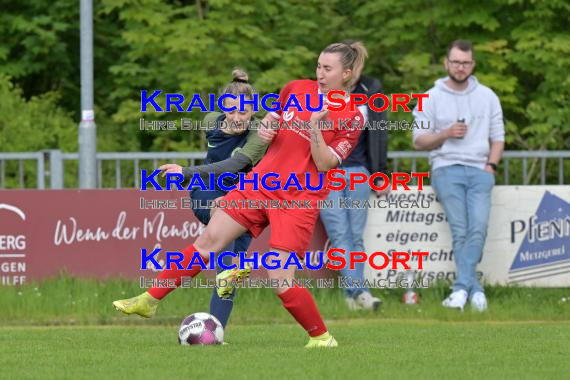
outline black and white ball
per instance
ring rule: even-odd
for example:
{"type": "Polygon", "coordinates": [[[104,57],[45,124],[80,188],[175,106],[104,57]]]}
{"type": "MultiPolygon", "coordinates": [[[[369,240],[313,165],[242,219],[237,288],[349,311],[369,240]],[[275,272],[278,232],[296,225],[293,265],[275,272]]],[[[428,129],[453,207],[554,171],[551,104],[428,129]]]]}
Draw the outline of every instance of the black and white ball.
{"type": "Polygon", "coordinates": [[[188,316],[183,320],[179,329],[178,340],[181,345],[210,345],[221,344],[223,343],[224,333],[223,328],[219,320],[214,316],[210,314],[202,312],[198,312],[188,316]]]}

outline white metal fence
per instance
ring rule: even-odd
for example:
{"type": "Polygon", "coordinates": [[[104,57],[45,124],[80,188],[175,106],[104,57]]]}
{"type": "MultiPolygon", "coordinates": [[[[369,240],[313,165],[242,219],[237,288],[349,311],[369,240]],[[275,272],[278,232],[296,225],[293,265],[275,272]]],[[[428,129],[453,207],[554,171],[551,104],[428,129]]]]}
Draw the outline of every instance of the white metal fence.
{"type": "MultiPolygon", "coordinates": [[[[0,153],[0,189],[49,188],[53,189],[78,188],[78,153],[63,153],[58,150],[47,150],[38,152],[0,153]]],[[[140,188],[140,169],[156,169],[161,163],[176,162],[182,165],[195,165],[201,163],[206,156],[205,152],[180,153],[172,152],[157,153],[135,152],[123,152],[109,153],[99,152],[97,156],[97,180],[98,188],[140,188]]],[[[497,183],[508,185],[546,184],[555,185],[570,184],[570,151],[505,151],[498,173],[497,183]]],[[[429,171],[428,152],[402,151],[395,151],[388,154],[390,171],[397,172],[429,171]]]]}

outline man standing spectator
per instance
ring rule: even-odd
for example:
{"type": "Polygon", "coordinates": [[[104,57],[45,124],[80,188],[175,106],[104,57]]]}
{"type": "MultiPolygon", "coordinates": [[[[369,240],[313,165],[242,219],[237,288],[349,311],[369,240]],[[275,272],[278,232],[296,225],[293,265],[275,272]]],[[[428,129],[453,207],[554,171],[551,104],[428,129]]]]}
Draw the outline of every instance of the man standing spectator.
{"type": "Polygon", "coordinates": [[[445,211],[451,229],[453,244],[453,255],[456,267],[456,278],[451,295],[442,302],[444,307],[463,309],[469,297],[474,310],[483,311],[487,309],[487,300],[476,273],[476,266],[480,262],[485,242],[491,203],[491,194],[495,181],[496,170],[504,149],[504,126],[501,104],[496,94],[489,88],[479,83],[472,74],[475,67],[474,51],[471,41],[458,40],[451,43],[444,62],[448,76],[435,82],[435,86],[428,91],[429,99],[423,99],[423,111],[414,108],[414,116],[417,122],[429,123],[430,129],[416,129],[413,136],[415,149],[430,151],[431,178],[433,187],[445,211]]]}

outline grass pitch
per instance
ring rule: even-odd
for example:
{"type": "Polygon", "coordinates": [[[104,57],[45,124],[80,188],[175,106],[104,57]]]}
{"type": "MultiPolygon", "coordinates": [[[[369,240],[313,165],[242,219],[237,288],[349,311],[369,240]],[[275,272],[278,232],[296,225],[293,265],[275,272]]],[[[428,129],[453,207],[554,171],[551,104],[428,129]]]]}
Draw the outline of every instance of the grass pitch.
{"type": "Polygon", "coordinates": [[[490,309],[484,313],[443,309],[440,302],[449,292],[448,284],[436,284],[431,288],[418,290],[421,304],[413,306],[401,304],[402,290],[372,290],[385,301],[378,313],[368,311],[348,312],[340,289],[311,289],[329,328],[341,346],[333,350],[307,350],[303,348],[307,340],[306,334],[292,319],[269,289],[243,289],[239,292],[226,334],[227,346],[179,346],[177,342],[178,323],[188,314],[208,310],[211,289],[181,289],[168,296],[160,306],[156,316],[150,320],[118,314],[110,305],[113,300],[132,296],[142,292],[137,283],[123,280],[95,281],[64,277],[19,287],[0,287],[0,379],[216,379],[355,379],[374,378],[407,379],[567,379],[570,368],[568,357],[570,337],[570,289],[547,289],[504,287],[486,287],[490,309]]]}
{"type": "Polygon", "coordinates": [[[432,321],[401,321],[360,319],[347,321],[330,321],[329,326],[341,345],[335,350],[304,350],[305,333],[295,324],[259,325],[232,325],[226,331],[228,346],[178,346],[176,339],[178,328],[161,326],[23,327],[0,327],[0,364],[3,379],[56,379],[111,378],[134,379],[219,379],[223,378],[242,379],[293,378],[302,379],[354,379],[375,378],[406,379],[412,378],[435,379],[459,378],[498,379],[564,378],[570,370],[568,358],[568,343],[570,339],[570,324],[563,322],[535,323],[481,322],[455,323],[432,321]]]}

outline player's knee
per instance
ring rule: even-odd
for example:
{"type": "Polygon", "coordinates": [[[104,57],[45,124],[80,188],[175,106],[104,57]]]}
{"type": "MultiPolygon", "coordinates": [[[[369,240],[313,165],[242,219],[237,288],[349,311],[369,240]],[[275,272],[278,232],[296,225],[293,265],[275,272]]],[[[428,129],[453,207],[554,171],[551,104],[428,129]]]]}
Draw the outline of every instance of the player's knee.
{"type": "Polygon", "coordinates": [[[195,246],[200,249],[200,251],[204,250],[205,251],[213,251],[216,240],[215,240],[213,235],[207,228],[197,239],[195,242],[195,246]]]}

